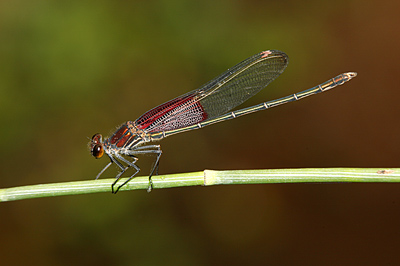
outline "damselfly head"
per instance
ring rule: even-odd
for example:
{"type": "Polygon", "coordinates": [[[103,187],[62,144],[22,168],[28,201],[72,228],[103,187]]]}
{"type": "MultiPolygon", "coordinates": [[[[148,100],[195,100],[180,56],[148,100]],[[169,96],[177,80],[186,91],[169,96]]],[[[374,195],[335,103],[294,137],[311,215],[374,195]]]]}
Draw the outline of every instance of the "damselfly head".
{"type": "Polygon", "coordinates": [[[98,133],[94,135],[93,136],[90,143],[91,149],[91,154],[97,159],[101,158],[104,154],[104,148],[103,146],[102,135],[98,133]]]}

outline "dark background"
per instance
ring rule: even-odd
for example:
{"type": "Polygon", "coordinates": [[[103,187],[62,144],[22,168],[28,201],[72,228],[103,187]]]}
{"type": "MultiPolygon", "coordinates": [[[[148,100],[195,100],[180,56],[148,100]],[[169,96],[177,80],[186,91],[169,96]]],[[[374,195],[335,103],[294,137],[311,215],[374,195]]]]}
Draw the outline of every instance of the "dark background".
{"type": "MultiPolygon", "coordinates": [[[[343,72],[356,71],[360,75],[352,81],[329,92],[276,108],[198,130],[173,136],[162,141],[161,174],[217,169],[249,169],[325,167],[399,167],[399,106],[399,1],[249,1],[33,1],[0,1],[0,187],[93,179],[108,160],[94,160],[87,149],[88,138],[98,131],[109,136],[121,122],[135,119],[149,109],[198,87],[247,57],[264,50],[277,49],[285,52],[291,57],[288,69],[265,90],[245,103],[242,107],[281,97],[316,85],[343,72]]],[[[400,186],[395,184],[278,184],[178,188],[161,190],[124,192],[114,195],[107,193],[39,199],[2,203],[0,207],[0,260],[2,265],[245,265],[400,265],[400,186]]],[[[149,172],[148,159],[139,161],[144,176],[149,172]]],[[[114,169],[105,175],[112,178],[114,169]]]]}

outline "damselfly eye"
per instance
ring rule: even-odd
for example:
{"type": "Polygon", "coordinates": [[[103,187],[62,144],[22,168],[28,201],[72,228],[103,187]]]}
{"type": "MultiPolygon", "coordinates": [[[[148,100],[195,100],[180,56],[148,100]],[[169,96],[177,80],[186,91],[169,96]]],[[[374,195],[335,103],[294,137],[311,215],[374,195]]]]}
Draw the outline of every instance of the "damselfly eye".
{"type": "Polygon", "coordinates": [[[98,144],[94,146],[92,150],[92,155],[97,159],[101,158],[104,154],[104,149],[102,145],[100,144],[98,144]]]}
{"type": "Polygon", "coordinates": [[[92,140],[92,143],[96,143],[95,144],[103,142],[102,141],[102,135],[98,133],[97,133],[95,134],[94,134],[91,140],[92,140]]]}

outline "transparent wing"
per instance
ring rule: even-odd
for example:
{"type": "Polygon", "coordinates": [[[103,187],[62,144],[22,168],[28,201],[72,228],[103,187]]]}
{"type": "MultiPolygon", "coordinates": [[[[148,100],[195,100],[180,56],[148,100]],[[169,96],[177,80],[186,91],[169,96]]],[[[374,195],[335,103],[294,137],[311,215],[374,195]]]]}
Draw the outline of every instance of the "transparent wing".
{"type": "Polygon", "coordinates": [[[148,132],[155,132],[172,130],[182,128],[211,119],[228,112],[237,106],[241,104],[256,94],[281,74],[287,66],[288,62],[288,58],[286,54],[280,51],[270,50],[255,55],[247,59],[236,65],[204,85],[198,89],[185,94],[154,108],[144,114],[135,121],[137,127],[148,132]]]}

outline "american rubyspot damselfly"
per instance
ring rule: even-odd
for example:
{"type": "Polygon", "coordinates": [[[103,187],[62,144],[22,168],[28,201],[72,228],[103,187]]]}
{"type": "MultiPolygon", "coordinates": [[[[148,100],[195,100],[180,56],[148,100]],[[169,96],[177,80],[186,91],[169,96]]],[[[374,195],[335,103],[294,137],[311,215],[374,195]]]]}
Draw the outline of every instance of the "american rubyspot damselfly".
{"type": "Polygon", "coordinates": [[[288,57],[285,53],[275,50],[269,50],[257,54],[243,61],[196,90],[192,91],[158,106],[145,113],[134,121],[128,121],[119,127],[113,135],[103,141],[102,134],[95,134],[92,138],[90,144],[92,155],[96,158],[101,158],[105,153],[111,161],[101,170],[96,179],[100,177],[107,168],[114,163],[121,169],[112,185],[112,193],[116,193],[136,175],[141,169],[136,165],[137,155],[146,154],[156,154],[156,159],[149,176],[149,192],[153,186],[151,178],[158,167],[162,151],[160,145],[147,144],[162,139],[173,134],[204,127],[209,125],[280,105],[331,89],[346,82],[355,77],[358,73],[352,72],[344,73],[310,89],[281,98],[231,112],[229,111],[244,102],[264,88],[284,71],[288,63],[288,57]],[[135,172],[114,191],[114,187],[128,168],[133,168],[135,172]]]}

